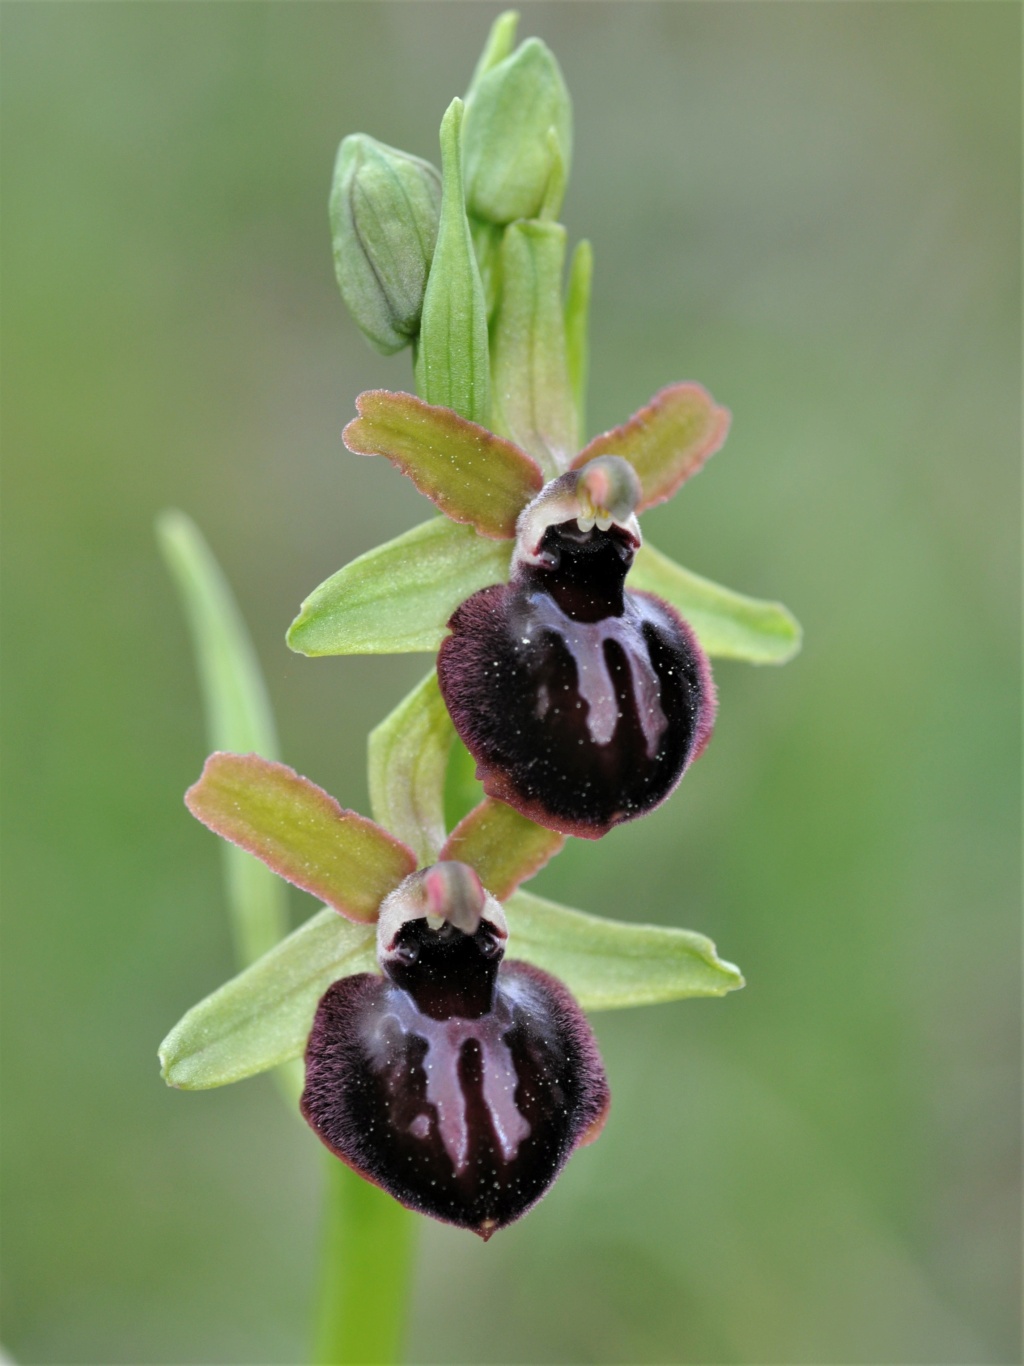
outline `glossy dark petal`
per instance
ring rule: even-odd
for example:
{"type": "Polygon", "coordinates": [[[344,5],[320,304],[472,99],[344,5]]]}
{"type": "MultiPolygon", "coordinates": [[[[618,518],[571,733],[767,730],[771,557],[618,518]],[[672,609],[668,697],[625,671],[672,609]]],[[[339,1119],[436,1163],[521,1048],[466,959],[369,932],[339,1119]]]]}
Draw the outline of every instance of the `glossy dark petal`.
{"type": "MultiPolygon", "coordinates": [[[[447,937],[453,948],[447,971],[430,965],[431,991],[414,995],[387,978],[364,973],[337,981],[320,1001],[307,1051],[303,1113],[325,1144],[342,1160],[411,1209],[471,1230],[485,1238],[522,1215],[544,1194],[576,1146],[596,1136],[608,1107],[608,1090],[599,1054],[583,1013],[562,984],[530,965],[504,963],[497,972],[490,1008],[483,1011],[468,948],[478,936],[447,937]]],[[[406,943],[422,946],[429,935],[413,929],[406,943]]]]}
{"type": "Polygon", "coordinates": [[[690,628],[668,604],[649,594],[625,592],[624,581],[634,547],[618,529],[581,533],[572,523],[548,529],[543,545],[551,566],[521,566],[510,583],[481,590],[460,606],[449,623],[452,634],[443,642],[438,661],[439,683],[455,727],[476,761],[485,790],[535,821],[562,832],[596,839],[616,824],[648,812],[668,796],[710,735],[716,705],[710,667],[690,628]]]}

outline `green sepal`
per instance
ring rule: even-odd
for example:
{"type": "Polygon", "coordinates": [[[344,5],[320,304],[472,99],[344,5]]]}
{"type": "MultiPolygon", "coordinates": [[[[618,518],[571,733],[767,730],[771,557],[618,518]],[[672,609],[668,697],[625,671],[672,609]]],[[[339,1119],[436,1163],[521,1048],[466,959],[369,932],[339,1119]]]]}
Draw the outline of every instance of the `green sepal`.
{"type": "Polygon", "coordinates": [[[593,252],[590,242],[584,239],[577,243],[570,262],[565,308],[566,361],[568,377],[576,407],[578,433],[581,440],[586,431],[586,402],[589,371],[589,315],[593,267],[593,252]]]}
{"type": "Polygon", "coordinates": [[[504,230],[500,227],[475,218],[470,218],[471,233],[484,291],[486,311],[490,326],[500,297],[501,279],[501,244],[504,230]]]}
{"type": "Polygon", "coordinates": [[[160,1046],[161,1075],[169,1085],[188,1090],[208,1089],[249,1077],[303,1054],[319,999],[333,982],[352,973],[376,970],[375,926],[351,923],[329,907],[318,912],[254,964],[192,1008],[175,1027],[160,1046]]]}
{"type": "Polygon", "coordinates": [[[440,134],[443,190],[438,236],[427,282],[414,361],[417,390],[429,403],[451,408],[465,418],[487,425],[489,417],[489,350],[486,301],[464,204],[462,172],[461,133],[464,108],[462,100],[454,99],[443,117],[440,134]]]}
{"type": "MultiPolygon", "coordinates": [[[[257,658],[235,599],[216,561],[194,523],[180,511],[169,510],[161,514],[156,522],[159,546],[178,589],[191,631],[199,671],[209,748],[259,753],[271,761],[277,757],[277,738],[270,704],[257,658]]],[[[252,963],[283,937],[288,928],[287,889],[259,860],[237,847],[223,846],[225,884],[236,954],[240,964],[252,963]]]]}
{"type": "Polygon", "coordinates": [[[564,845],[565,835],[537,824],[501,801],[485,797],[452,831],[440,853],[441,860],[456,860],[469,864],[476,870],[485,889],[502,902],[524,881],[536,874],[564,845]]]}
{"type": "Polygon", "coordinates": [[[578,449],[577,402],[569,375],[562,285],[566,246],[566,230],[554,222],[526,221],[511,224],[504,233],[501,255],[501,291],[492,335],[492,425],[535,458],[550,478],[566,470],[578,449]]]}
{"type": "MultiPolygon", "coordinates": [[[[237,1081],[303,1054],[319,999],[332,982],[350,974],[376,970],[374,927],[354,925],[327,908],[312,917],[255,964],[191,1009],[160,1046],[162,1074],[169,1085],[187,1089],[206,1089],[237,1081]]],[[[519,891],[505,905],[509,926],[508,958],[530,962],[562,980],[584,1008],[593,1010],[652,1004],[691,997],[722,995],[744,985],[740,970],[718,958],[714,944],[702,935],[683,930],[626,923],[592,916],[519,891]]]]}
{"type": "MultiPolygon", "coordinates": [[[[290,648],[309,656],[401,653],[436,650],[444,637],[447,622],[457,606],[478,589],[508,580],[512,543],[491,541],[442,517],[421,525],[353,561],[323,583],[306,599],[287,636],[290,648]]],[[[627,588],[660,595],[688,620],[708,655],[757,663],[784,663],[800,650],[801,627],[783,605],[742,595],[686,570],[645,542],[638,553],[627,580],[627,588]]]]}
{"type": "Polygon", "coordinates": [[[800,625],[786,607],[779,603],[747,597],[686,570],[646,542],[638,552],[627,580],[627,588],[653,593],[672,605],[693,628],[703,649],[712,657],[729,658],[756,664],[783,664],[800,650],[802,635],[800,625]]]}
{"type": "Polygon", "coordinates": [[[286,765],[268,762],[255,755],[238,755],[219,752],[208,757],[201,777],[186,793],[186,804],[193,815],[218,834],[253,853],[277,874],[327,903],[349,919],[366,922],[375,921],[381,901],[417,868],[414,852],[374,822],[340,806],[334,798],[286,765]]]}
{"type": "Polygon", "coordinates": [[[352,316],[368,341],[382,354],[392,354],[409,345],[417,335],[429,269],[437,240],[442,188],[440,174],[430,163],[360,133],[343,139],[336,160],[329,203],[335,271],[342,296],[352,316]]]}
{"type": "Polygon", "coordinates": [[[471,529],[441,517],[422,524],[351,562],[318,587],[303,603],[300,613],[288,631],[287,641],[291,649],[308,656],[347,654],[386,654],[436,650],[445,634],[446,624],[456,607],[479,588],[507,580],[513,542],[487,540],[471,529]]]}
{"type": "Polygon", "coordinates": [[[483,535],[494,539],[513,538],[519,512],[540,490],[544,482],[540,467],[518,447],[447,408],[434,406],[408,393],[377,390],[363,392],[355,401],[360,416],[346,426],[342,438],[354,454],[386,457],[452,520],[470,525],[483,535]]]}
{"type": "Polygon", "coordinates": [[[469,102],[476,90],[483,76],[511,54],[514,48],[519,16],[518,12],[510,10],[502,13],[495,20],[490,30],[483,50],[475,68],[464,101],[469,102]]]}
{"type": "Polygon", "coordinates": [[[584,1009],[596,1010],[653,1004],[692,997],[721,996],[745,985],[738,967],[719,958],[714,944],[705,936],[686,930],[610,920],[574,910],[519,890],[504,905],[509,927],[508,958],[525,960],[563,980],[584,1009]]]}
{"type": "Polygon", "coordinates": [[[433,670],[370,734],[368,741],[368,774],[371,808],[375,820],[415,851],[421,867],[436,862],[446,838],[444,799],[446,773],[455,732],[438,687],[436,674],[433,670]]]}
{"type": "Polygon", "coordinates": [[[478,79],[467,102],[464,165],[467,209],[473,216],[500,225],[541,216],[556,217],[560,208],[571,161],[572,135],[571,100],[556,58],[539,38],[530,38],[478,79]]]}
{"type": "Polygon", "coordinates": [[[729,411],[717,405],[701,384],[682,382],[665,387],[623,424],[594,438],[572,462],[572,468],[581,468],[595,457],[610,454],[623,457],[633,466],[642,486],[642,497],[637,507],[638,512],[664,501],[673,495],[683,482],[699,471],[708,458],[721,447],[727,435],[730,421],[729,411]]]}
{"type": "Polygon", "coordinates": [[[552,127],[547,130],[546,138],[550,159],[550,172],[543,199],[535,215],[538,220],[554,222],[557,218],[567,189],[569,169],[563,157],[559,137],[556,129],[552,127]]]}

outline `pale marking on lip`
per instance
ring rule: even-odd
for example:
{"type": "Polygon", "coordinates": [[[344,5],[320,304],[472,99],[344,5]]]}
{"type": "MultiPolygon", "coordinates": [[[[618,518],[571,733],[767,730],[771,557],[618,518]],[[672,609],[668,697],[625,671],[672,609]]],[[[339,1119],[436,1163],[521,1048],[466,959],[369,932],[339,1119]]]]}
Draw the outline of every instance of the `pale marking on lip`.
{"type": "Polygon", "coordinates": [[[595,745],[605,745],[611,742],[621,715],[603,647],[609,639],[619,645],[627,659],[636,707],[649,759],[654,757],[669,722],[661,706],[661,685],[651,661],[648,644],[640,627],[645,614],[627,601],[627,611],[622,617],[608,617],[595,622],[578,622],[567,616],[547,593],[530,593],[527,603],[527,635],[547,631],[561,639],[575,662],[580,696],[588,703],[587,728],[595,745]]]}
{"type": "MultiPolygon", "coordinates": [[[[532,1127],[514,1103],[518,1078],[512,1054],[503,1037],[513,1023],[510,1002],[499,994],[493,1011],[477,1019],[453,1018],[443,1022],[423,1015],[408,994],[396,988],[390,995],[387,1006],[374,1023],[367,1040],[372,1061],[377,1070],[384,1070],[390,1060],[389,1036],[393,1042],[394,1031],[424,1039],[428,1048],[422,1064],[426,1077],[426,1099],[436,1110],[438,1134],[457,1174],[462,1175],[469,1163],[469,1131],[466,1098],[459,1075],[459,1064],[464,1044],[474,1040],[480,1049],[483,1097],[503,1159],[511,1163],[532,1127]]],[[[422,1114],[413,1121],[409,1132],[423,1141],[429,1136],[429,1125],[421,1125],[422,1114]]]]}

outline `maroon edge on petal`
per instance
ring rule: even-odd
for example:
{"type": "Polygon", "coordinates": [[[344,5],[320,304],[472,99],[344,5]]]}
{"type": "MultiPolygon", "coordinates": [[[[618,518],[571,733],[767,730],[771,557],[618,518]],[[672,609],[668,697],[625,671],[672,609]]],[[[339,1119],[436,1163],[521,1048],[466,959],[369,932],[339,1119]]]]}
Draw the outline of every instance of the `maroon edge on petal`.
{"type": "MultiPolygon", "coordinates": [[[[576,1148],[597,1138],[610,1104],[609,1090],[598,1047],[582,1010],[562,983],[530,964],[503,963],[497,980],[505,1014],[491,1023],[491,1038],[499,1037],[514,1061],[515,1083],[511,1089],[516,1111],[527,1122],[511,1156],[502,1156],[502,1143],[482,1091],[485,1065],[480,1046],[472,1042],[474,1030],[489,1021],[451,1021],[469,1027],[466,1041],[456,1043],[456,1064],[469,1134],[465,1165],[459,1170],[439,1138],[440,1113],[428,1097],[424,1059],[431,1046],[419,1035],[416,1011],[404,993],[385,978],[363,973],[334,982],[319,1003],[306,1054],[306,1085],[301,1102],[302,1113],[323,1143],[348,1166],[412,1210],[473,1231],[486,1240],[498,1229],[517,1220],[542,1198],[576,1148]]],[[[434,1020],[435,1044],[446,1026],[434,1020]]],[[[433,1063],[443,1070],[444,1052],[433,1063]]]]}
{"type": "Polygon", "coordinates": [[[544,485],[544,476],[538,463],[518,446],[448,408],[429,404],[415,395],[400,391],[368,390],[355,399],[359,416],[346,425],[341,438],[354,455],[386,457],[451,520],[472,526],[489,539],[512,539],[519,513],[544,485]],[[452,474],[457,474],[461,487],[452,491],[452,474]],[[465,458],[459,469],[459,453],[465,458]]]}
{"type": "MultiPolygon", "coordinates": [[[[476,777],[481,783],[487,796],[500,801],[513,808],[524,817],[538,824],[542,824],[565,837],[573,836],[577,838],[595,840],[602,838],[617,822],[612,820],[605,824],[586,823],[551,813],[541,801],[531,801],[518,792],[504,771],[488,766],[474,754],[477,760],[476,777]]],[[[471,745],[466,746],[473,753],[471,745]]]]}
{"type": "Polygon", "coordinates": [[[635,510],[639,513],[672,497],[683,483],[700,471],[706,461],[724,444],[731,422],[731,411],[716,404],[709,392],[700,383],[685,381],[665,387],[623,424],[596,436],[573,461],[571,469],[580,469],[590,460],[601,454],[618,454],[634,465],[645,494],[635,510]],[[634,454],[630,448],[638,445],[660,421],[668,419],[666,412],[673,400],[692,396],[707,404],[710,419],[708,427],[701,440],[688,449],[683,460],[660,462],[660,468],[650,468],[644,459],[642,449],[634,454]]]}

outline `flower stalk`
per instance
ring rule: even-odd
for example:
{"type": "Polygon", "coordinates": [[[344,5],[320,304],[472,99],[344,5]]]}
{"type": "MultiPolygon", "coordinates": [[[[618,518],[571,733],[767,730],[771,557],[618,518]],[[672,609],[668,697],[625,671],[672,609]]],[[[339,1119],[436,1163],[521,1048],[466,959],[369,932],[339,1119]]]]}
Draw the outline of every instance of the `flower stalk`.
{"type": "Polygon", "coordinates": [[[328,1154],[324,1161],[324,1207],[320,1271],[315,1312],[312,1366],[388,1366],[401,1360],[411,1294],[417,1232],[415,1215],[328,1154]]]}

